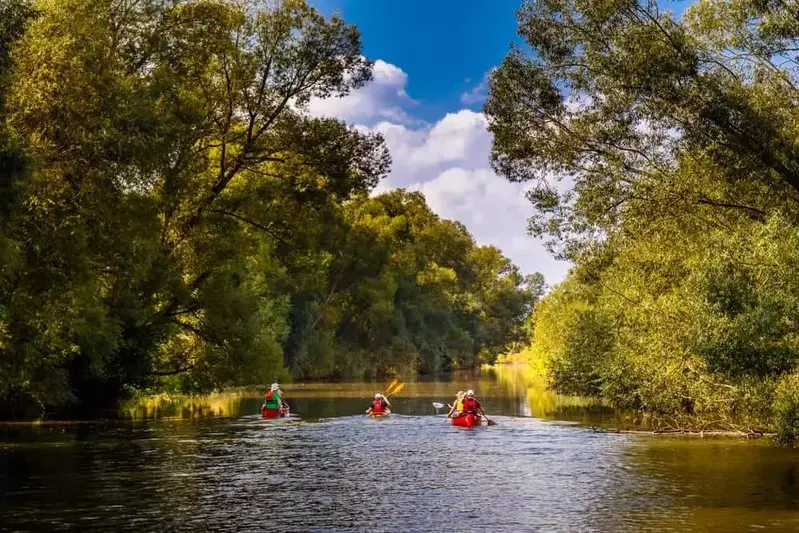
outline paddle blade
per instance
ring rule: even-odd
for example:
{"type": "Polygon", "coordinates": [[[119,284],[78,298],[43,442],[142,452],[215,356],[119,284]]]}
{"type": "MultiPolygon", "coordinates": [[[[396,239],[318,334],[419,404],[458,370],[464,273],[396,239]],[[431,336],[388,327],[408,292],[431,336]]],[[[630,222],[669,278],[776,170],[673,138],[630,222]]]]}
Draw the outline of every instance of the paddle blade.
{"type": "Polygon", "coordinates": [[[486,421],[488,426],[492,426],[496,425],[496,422],[493,420],[487,419],[486,417],[486,421]]]}
{"type": "Polygon", "coordinates": [[[387,395],[392,393],[392,389],[396,386],[398,382],[398,378],[395,378],[391,383],[386,389],[385,394],[387,394],[387,395]]]}
{"type": "Polygon", "coordinates": [[[443,403],[433,402],[433,404],[432,404],[436,409],[440,409],[444,407],[445,406],[443,403]]]}
{"type": "Polygon", "coordinates": [[[404,388],[405,384],[406,383],[401,383],[390,393],[393,394],[397,394],[404,388]]]}

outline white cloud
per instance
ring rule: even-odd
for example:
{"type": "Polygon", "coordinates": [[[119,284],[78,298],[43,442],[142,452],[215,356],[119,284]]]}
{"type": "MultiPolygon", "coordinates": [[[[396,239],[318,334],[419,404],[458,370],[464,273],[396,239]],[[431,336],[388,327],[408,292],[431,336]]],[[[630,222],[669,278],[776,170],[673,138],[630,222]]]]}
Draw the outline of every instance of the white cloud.
{"type": "Polygon", "coordinates": [[[538,271],[543,273],[548,283],[552,284],[562,279],[568,267],[566,263],[556,261],[543,247],[541,242],[526,234],[527,220],[531,213],[531,206],[524,196],[525,186],[499,178],[488,167],[470,170],[456,167],[446,170],[430,180],[416,184],[409,188],[423,192],[431,208],[442,217],[461,221],[470,231],[478,243],[493,245],[500,249],[527,273],[538,271]]]}
{"type": "Polygon", "coordinates": [[[414,122],[402,107],[415,103],[405,92],[408,76],[395,66],[379,61],[375,65],[375,80],[364,88],[332,105],[329,100],[313,103],[311,110],[316,115],[332,115],[357,124],[359,129],[379,132],[384,136],[393,160],[391,175],[377,187],[377,193],[399,187],[421,191],[426,197],[431,208],[442,217],[458,220],[465,225],[480,244],[497,246],[527,273],[541,271],[550,285],[562,280],[570,265],[553,259],[539,240],[527,235],[527,220],[532,212],[532,206],[524,197],[525,185],[509,182],[493,173],[489,164],[492,135],[487,131],[487,120],[483,114],[466,109],[447,114],[433,125],[414,122]]]}
{"type": "Polygon", "coordinates": [[[488,90],[488,76],[486,75],[478,84],[460,95],[460,102],[465,105],[471,105],[483,102],[487,98],[488,90]]]}
{"type": "Polygon", "coordinates": [[[400,68],[378,59],[373,66],[373,79],[360,89],[340,98],[314,99],[308,105],[308,112],[315,116],[334,116],[351,123],[372,124],[378,120],[387,120],[399,123],[415,123],[411,116],[405,111],[405,107],[413,106],[416,102],[408,95],[405,89],[408,81],[407,74],[400,68]]]}
{"type": "Polygon", "coordinates": [[[462,110],[455,113],[449,113],[432,126],[413,128],[387,122],[381,122],[372,129],[381,133],[385,138],[393,160],[392,172],[385,186],[390,187],[406,187],[414,183],[426,181],[449,168],[457,167],[469,169],[487,168],[490,154],[491,137],[486,128],[487,122],[483,115],[469,110],[462,110]]]}

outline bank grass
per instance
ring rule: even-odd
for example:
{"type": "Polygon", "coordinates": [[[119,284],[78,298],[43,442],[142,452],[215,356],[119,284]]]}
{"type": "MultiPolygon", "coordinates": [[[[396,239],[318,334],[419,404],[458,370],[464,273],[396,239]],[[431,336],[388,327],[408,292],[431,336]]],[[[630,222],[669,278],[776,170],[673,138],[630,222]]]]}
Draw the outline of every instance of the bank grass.
{"type": "Polygon", "coordinates": [[[532,413],[557,414],[568,420],[576,421],[600,431],[665,435],[706,436],[724,436],[754,438],[766,436],[774,438],[779,445],[794,445],[798,442],[796,428],[799,417],[799,376],[790,373],[778,381],[744,380],[736,385],[723,388],[724,395],[704,402],[705,408],[700,412],[672,412],[616,405],[612,400],[601,395],[581,395],[557,394],[556,387],[557,376],[551,372],[549,360],[540,348],[528,347],[520,351],[501,356],[495,365],[489,367],[505,386],[518,391],[520,387],[526,387],[526,397],[532,413]]]}

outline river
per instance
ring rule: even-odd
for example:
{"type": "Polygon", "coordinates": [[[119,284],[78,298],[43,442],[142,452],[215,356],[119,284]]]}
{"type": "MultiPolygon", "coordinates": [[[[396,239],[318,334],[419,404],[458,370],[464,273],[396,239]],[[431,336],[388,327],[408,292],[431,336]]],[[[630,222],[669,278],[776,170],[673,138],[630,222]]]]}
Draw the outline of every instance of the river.
{"type": "Polygon", "coordinates": [[[584,425],[622,416],[582,399],[561,397],[543,391],[506,370],[448,381],[409,383],[392,402],[395,414],[379,421],[361,415],[378,385],[368,383],[285,385],[293,414],[290,420],[262,420],[258,414],[261,398],[245,394],[227,394],[160,405],[144,402],[125,411],[126,420],[44,425],[0,424],[0,531],[343,531],[408,532],[627,531],[634,532],[697,531],[710,532],[799,531],[799,454],[793,450],[774,448],[765,440],[654,436],[597,432],[584,425]],[[431,402],[447,402],[456,390],[473,387],[497,426],[468,429],[452,427],[431,402]]]}

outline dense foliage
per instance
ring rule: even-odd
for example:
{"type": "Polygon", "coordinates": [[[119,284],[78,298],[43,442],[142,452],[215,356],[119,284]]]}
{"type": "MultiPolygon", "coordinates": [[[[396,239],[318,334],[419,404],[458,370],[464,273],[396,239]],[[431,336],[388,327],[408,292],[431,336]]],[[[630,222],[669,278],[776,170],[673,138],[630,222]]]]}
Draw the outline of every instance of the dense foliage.
{"type": "Polygon", "coordinates": [[[496,249],[476,246],[463,226],[436,218],[419,195],[400,191],[370,198],[369,193],[389,169],[390,160],[382,139],[331,119],[312,118],[303,110],[311,99],[343,96],[370,80],[372,64],[361,55],[359,32],[336,16],[326,19],[301,0],[273,3],[218,0],[0,0],[0,400],[5,414],[112,406],[129,390],[161,386],[196,392],[226,385],[261,383],[288,377],[321,377],[435,370],[489,360],[526,335],[522,325],[541,286],[540,278],[525,279],[496,249]]]}
{"type": "Polygon", "coordinates": [[[679,426],[681,414],[718,425],[772,424],[790,441],[798,412],[799,298],[799,202],[799,3],[755,0],[698,0],[677,20],[654,0],[535,0],[519,10],[519,31],[534,53],[514,49],[491,78],[491,93],[486,109],[495,138],[493,163],[506,178],[536,183],[530,196],[537,209],[530,230],[549,237],[553,251],[576,262],[566,281],[544,299],[535,316],[533,356],[547,360],[552,385],[562,391],[604,396],[616,404],[659,414],[679,426]]]}

